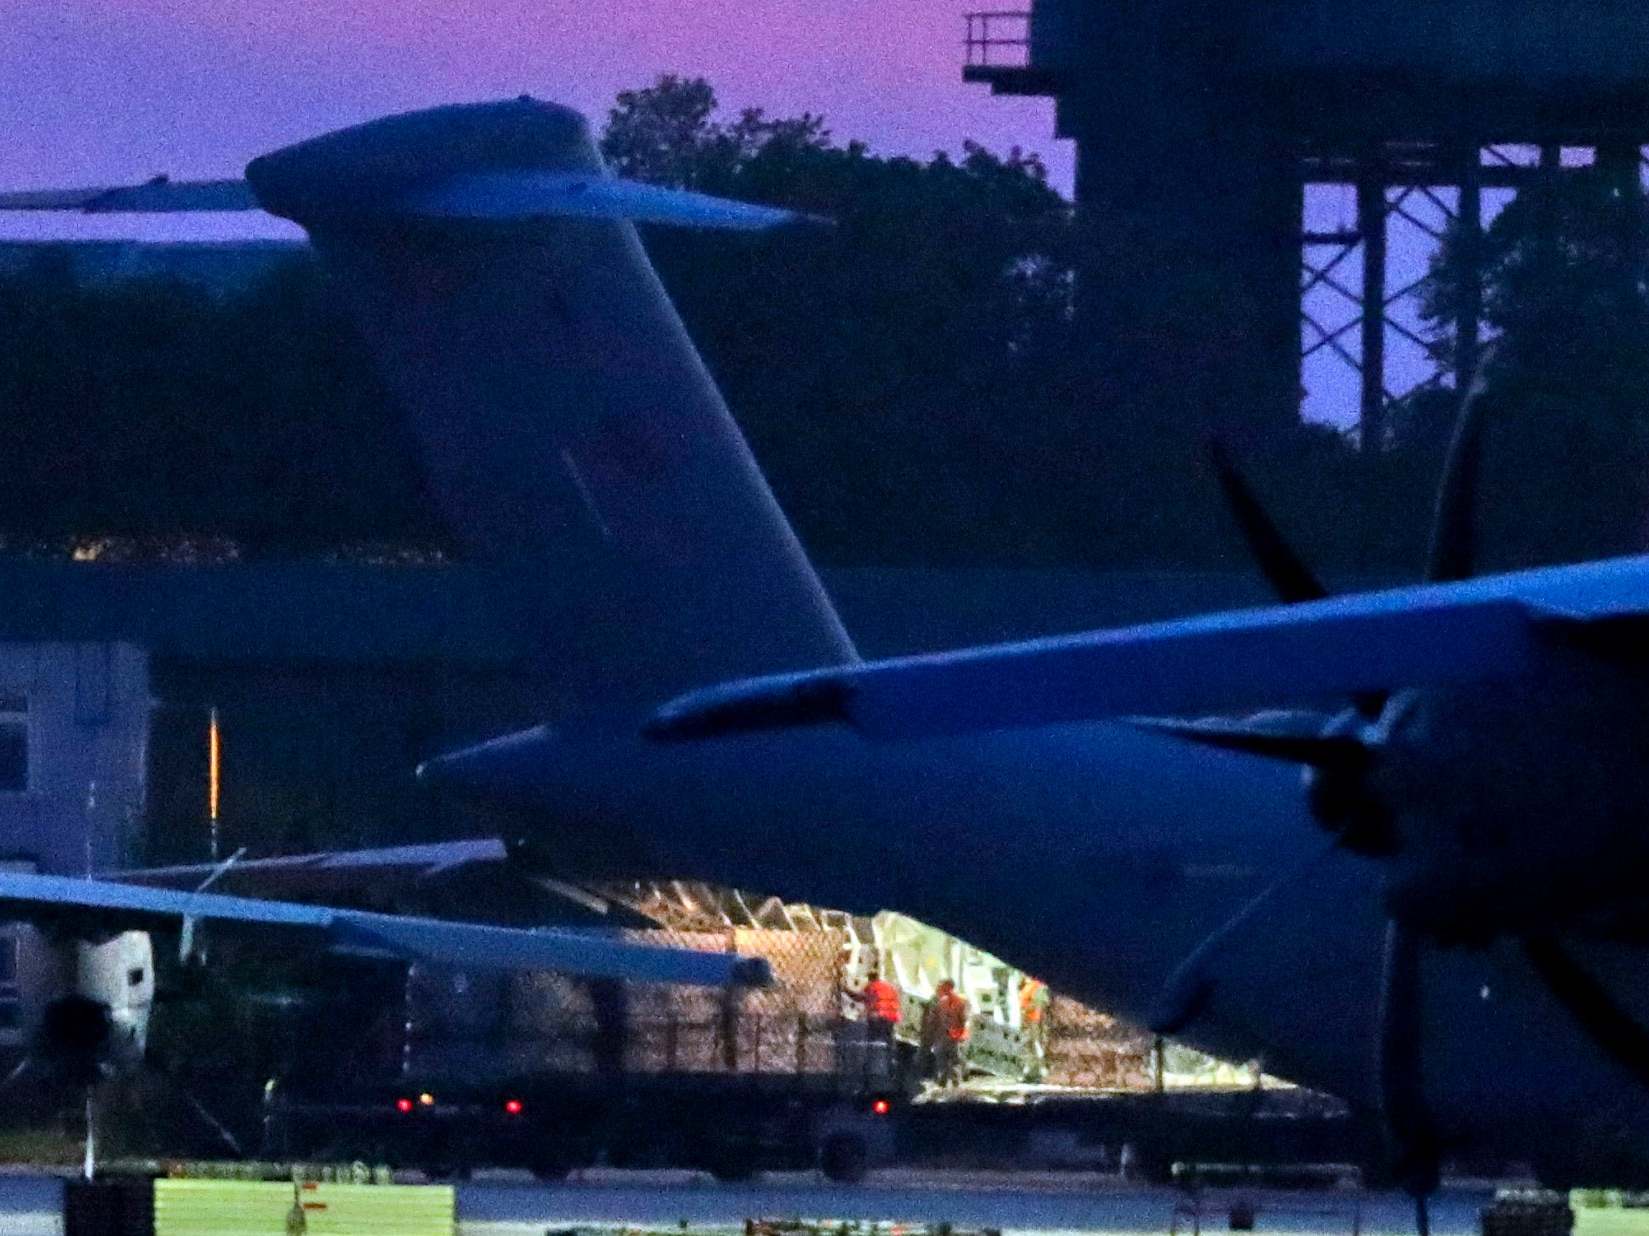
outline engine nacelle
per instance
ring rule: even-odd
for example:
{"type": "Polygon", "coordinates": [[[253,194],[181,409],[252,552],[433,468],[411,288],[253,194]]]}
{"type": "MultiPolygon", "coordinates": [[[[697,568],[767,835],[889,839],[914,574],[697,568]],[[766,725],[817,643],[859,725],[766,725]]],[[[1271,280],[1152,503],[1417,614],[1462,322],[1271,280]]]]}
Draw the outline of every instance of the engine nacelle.
{"type": "Polygon", "coordinates": [[[1641,674],[1591,660],[1566,663],[1519,683],[1464,690],[1413,692],[1394,698],[1380,722],[1381,739],[1366,780],[1371,799],[1389,813],[1397,840],[1386,870],[1391,910],[1445,943],[1480,943],[1502,935],[1543,931],[1639,908],[1649,869],[1649,687],[1641,674]]]}
{"type": "Polygon", "coordinates": [[[149,933],[133,931],[98,942],[72,941],[63,948],[68,989],[45,1005],[36,1034],[38,1056],[50,1069],[76,1084],[86,1084],[140,1067],[144,1056],[155,989],[153,950],[149,933]]]}
{"type": "Polygon", "coordinates": [[[154,954],[149,933],[131,930],[98,944],[82,943],[78,949],[76,985],[77,994],[107,1007],[111,1023],[110,1058],[118,1069],[134,1067],[143,1060],[155,991],[154,954]]]}

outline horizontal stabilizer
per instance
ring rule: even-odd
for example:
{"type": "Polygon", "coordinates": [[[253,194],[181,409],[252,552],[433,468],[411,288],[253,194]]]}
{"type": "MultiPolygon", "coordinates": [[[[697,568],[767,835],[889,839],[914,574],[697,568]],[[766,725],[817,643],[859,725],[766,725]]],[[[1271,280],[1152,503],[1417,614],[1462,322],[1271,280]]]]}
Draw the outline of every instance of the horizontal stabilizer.
{"type": "Polygon", "coordinates": [[[689,693],[661,707],[647,728],[655,738],[692,738],[810,724],[845,723],[871,736],[907,738],[1125,717],[1217,713],[1417,686],[1484,681],[1521,675],[1533,668],[1547,647],[1540,625],[1546,615],[1515,599],[1420,597],[1391,593],[1225,614],[737,682],[689,693]]]}
{"type": "Polygon", "coordinates": [[[629,221],[687,227],[741,230],[763,230],[799,223],[824,223],[828,220],[787,210],[591,174],[510,170],[456,176],[434,187],[408,193],[403,204],[408,213],[421,217],[500,221],[526,221],[536,218],[625,219],[629,221]]]}
{"type": "MultiPolygon", "coordinates": [[[[830,220],[783,209],[613,178],[599,172],[550,172],[531,169],[509,169],[453,175],[428,185],[405,189],[381,199],[367,197],[339,207],[340,214],[502,223],[565,218],[607,219],[695,228],[756,231],[803,223],[827,224],[830,220]]],[[[139,185],[0,193],[0,211],[52,211],[102,214],[211,213],[264,209],[250,184],[244,180],[177,182],[161,176],[139,185]]]]}
{"type": "Polygon", "coordinates": [[[101,931],[173,927],[187,920],[272,932],[313,942],[336,952],[480,969],[542,969],[592,977],[707,986],[762,985],[771,980],[765,961],[732,954],[638,944],[606,936],[562,930],[527,930],[367,912],[25,873],[0,873],[0,911],[21,920],[101,931]]]}
{"type": "Polygon", "coordinates": [[[174,182],[165,177],[157,177],[145,183],[131,186],[31,191],[0,193],[0,211],[76,211],[88,213],[140,213],[235,212],[261,209],[249,185],[243,180],[220,180],[193,182],[174,182]]]}

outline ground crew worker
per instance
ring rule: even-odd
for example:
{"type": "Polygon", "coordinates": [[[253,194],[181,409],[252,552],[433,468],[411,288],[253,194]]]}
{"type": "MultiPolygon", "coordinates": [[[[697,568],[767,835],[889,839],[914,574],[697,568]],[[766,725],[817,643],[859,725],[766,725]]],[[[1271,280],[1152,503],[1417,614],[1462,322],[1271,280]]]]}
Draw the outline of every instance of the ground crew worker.
{"type": "Polygon", "coordinates": [[[868,980],[857,996],[866,1010],[866,1037],[869,1044],[880,1045],[882,1056],[882,1067],[890,1078],[897,1080],[896,1040],[895,1033],[902,1016],[901,996],[898,988],[881,977],[879,970],[872,968],[868,980]]]}
{"type": "Polygon", "coordinates": [[[1046,1013],[1050,998],[1046,984],[1026,974],[1020,986],[1019,997],[1022,1031],[1030,1053],[1029,1080],[1040,1081],[1045,1071],[1047,1021],[1046,1013]]]}
{"type": "Polygon", "coordinates": [[[919,1030],[920,1074],[923,1079],[931,1080],[938,1084],[943,1083],[940,1067],[944,1051],[943,1045],[946,1038],[937,991],[935,997],[924,1005],[919,1030]]]}
{"type": "Polygon", "coordinates": [[[942,1034],[939,1040],[936,1072],[939,1085],[954,1086],[961,1083],[964,1069],[963,1050],[969,1035],[969,1009],[967,1001],[956,991],[954,983],[949,979],[941,981],[936,990],[935,1007],[942,1034]]]}

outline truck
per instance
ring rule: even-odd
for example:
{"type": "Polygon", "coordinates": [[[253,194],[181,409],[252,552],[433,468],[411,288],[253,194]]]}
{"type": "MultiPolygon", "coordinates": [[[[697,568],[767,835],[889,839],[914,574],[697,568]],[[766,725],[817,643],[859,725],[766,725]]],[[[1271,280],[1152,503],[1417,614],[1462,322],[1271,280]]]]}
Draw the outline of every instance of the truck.
{"type": "MultiPolygon", "coordinates": [[[[480,1165],[525,1167],[549,1181],[588,1165],[696,1168],[733,1181],[767,1170],[821,1169],[832,1180],[853,1181],[891,1157],[910,1082],[908,1045],[873,1041],[844,1001],[840,985],[841,942],[835,932],[740,932],[737,939],[673,936],[694,947],[733,947],[768,957],[778,981],[757,991],[707,990],[577,978],[544,972],[485,975],[420,965],[406,969],[398,992],[377,992],[378,1016],[339,1038],[297,1044],[265,1095],[263,1152],[266,1157],[308,1159],[363,1158],[452,1178],[480,1165]]],[[[358,1008],[374,1000],[358,985],[348,1001],[358,1008]]]]}
{"type": "Polygon", "coordinates": [[[272,1103],[266,1156],[283,1159],[359,1159],[421,1169],[432,1178],[461,1179],[478,1166],[521,1167],[548,1183],[596,1164],[621,1168],[675,1167],[702,1170],[723,1181],[743,1181],[763,1171],[820,1170],[829,1180],[851,1184],[894,1157],[902,1101],[898,1095],[844,1090],[786,1079],[683,1074],[615,1080],[584,1074],[537,1074],[497,1085],[476,1086],[455,1078],[414,1085],[366,1088],[345,1095],[285,1094],[272,1103]]]}

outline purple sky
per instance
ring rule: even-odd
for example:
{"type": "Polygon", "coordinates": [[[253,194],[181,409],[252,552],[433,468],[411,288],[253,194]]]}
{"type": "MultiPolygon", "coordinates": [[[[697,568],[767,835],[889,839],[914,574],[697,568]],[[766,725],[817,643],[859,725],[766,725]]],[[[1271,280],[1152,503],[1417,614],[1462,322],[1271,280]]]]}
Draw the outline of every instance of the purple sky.
{"type": "Polygon", "coordinates": [[[528,93],[578,106],[599,119],[621,88],[647,84],[661,71],[707,75],[728,106],[760,105],[780,114],[823,112],[840,138],[865,138],[877,151],[922,154],[973,137],[1001,150],[1016,143],[1043,152],[1067,181],[1070,149],[1052,138],[1052,108],[1045,101],[1001,99],[960,81],[964,0],[778,0],[716,5],[677,0],[148,0],[4,0],[0,23],[0,184],[16,187],[118,180],[162,170],[177,176],[234,175],[251,155],[330,128],[417,106],[528,93]]]}
{"type": "MultiPolygon", "coordinates": [[[[864,138],[877,152],[926,155],[971,137],[1001,151],[1016,144],[1042,153],[1060,187],[1069,192],[1072,147],[1054,139],[1049,101],[1000,98],[960,81],[964,13],[981,0],[773,0],[721,5],[673,0],[62,0],[0,0],[0,187],[123,183],[163,170],[177,177],[234,176],[254,154],[342,125],[429,104],[531,93],[582,108],[599,123],[617,90],[647,84],[663,71],[706,75],[728,109],[754,104],[780,115],[822,111],[839,139],[864,138]]],[[[247,215],[236,219],[81,219],[74,234],[166,239],[297,235],[281,222],[247,215]]],[[[1355,376],[1326,350],[1306,364],[1307,415],[1344,424],[1355,417],[1355,376]]],[[[1393,235],[1394,283],[1423,268],[1429,237],[1393,235]]],[[[0,239],[62,231],[62,221],[0,215],[0,239]]],[[[1318,193],[1310,205],[1314,225],[1330,225],[1345,209],[1333,193],[1318,193]]],[[[1394,340],[1395,385],[1406,385],[1426,370],[1394,340]]],[[[1320,291],[1312,308],[1333,328],[1354,310],[1320,291]]]]}

